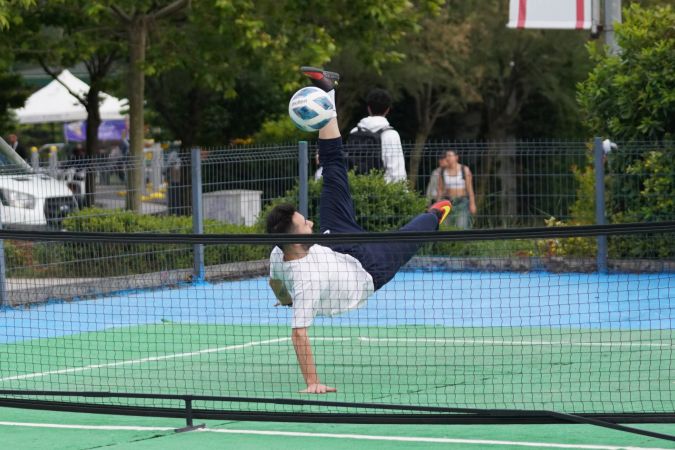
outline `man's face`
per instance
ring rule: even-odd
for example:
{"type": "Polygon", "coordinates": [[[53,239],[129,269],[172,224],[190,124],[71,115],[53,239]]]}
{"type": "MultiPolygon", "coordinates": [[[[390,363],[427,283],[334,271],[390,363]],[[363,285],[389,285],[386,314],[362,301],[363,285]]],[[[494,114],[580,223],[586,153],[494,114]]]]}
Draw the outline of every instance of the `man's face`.
{"type": "Polygon", "coordinates": [[[14,144],[17,140],[17,136],[15,134],[11,134],[8,136],[8,140],[10,144],[14,144]]]}
{"type": "Polygon", "coordinates": [[[313,222],[306,219],[303,215],[298,212],[295,212],[292,219],[292,222],[294,226],[294,230],[293,233],[298,234],[312,234],[313,222]]]}

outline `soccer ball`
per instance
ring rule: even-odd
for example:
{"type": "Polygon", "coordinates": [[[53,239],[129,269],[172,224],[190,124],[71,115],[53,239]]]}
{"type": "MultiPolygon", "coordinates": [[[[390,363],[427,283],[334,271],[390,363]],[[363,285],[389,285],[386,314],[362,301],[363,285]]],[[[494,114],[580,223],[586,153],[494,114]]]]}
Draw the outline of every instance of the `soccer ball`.
{"type": "Polygon", "coordinates": [[[301,130],[310,132],[317,131],[326,125],[332,118],[336,117],[335,107],[329,95],[321,89],[314,87],[306,87],[299,90],[294,94],[289,103],[289,115],[294,124],[301,130]]]}

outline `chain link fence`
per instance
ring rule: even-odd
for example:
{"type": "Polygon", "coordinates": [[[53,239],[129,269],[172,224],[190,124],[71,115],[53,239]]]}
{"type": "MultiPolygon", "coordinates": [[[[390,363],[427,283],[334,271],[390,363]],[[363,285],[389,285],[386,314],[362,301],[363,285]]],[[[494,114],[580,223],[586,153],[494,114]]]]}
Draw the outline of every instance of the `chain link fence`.
{"type": "MultiPolygon", "coordinates": [[[[434,141],[418,147],[413,143],[404,143],[403,148],[410,190],[431,201],[434,188],[431,176],[448,150],[456,152],[459,164],[470,169],[476,207],[471,223],[476,228],[541,226],[552,217],[558,220],[594,223],[594,193],[598,190],[594,180],[594,150],[592,141],[547,141],[498,142],[434,141]]],[[[143,159],[135,160],[122,156],[91,159],[84,157],[60,161],[52,160],[35,163],[33,168],[4,169],[6,181],[0,188],[3,193],[2,225],[6,227],[48,226],[58,229],[74,210],[96,207],[92,214],[103,216],[116,210],[130,209],[132,191],[129,180],[132,173],[141,172],[139,213],[156,216],[192,216],[192,185],[190,151],[157,146],[146,149],[143,159]]],[[[239,225],[253,226],[264,207],[278,198],[299,193],[299,153],[297,144],[261,147],[211,148],[201,150],[201,164],[204,217],[239,225]]],[[[675,150],[672,142],[650,143],[619,144],[604,155],[605,184],[608,221],[673,220],[675,209],[672,205],[675,150]]],[[[315,143],[309,143],[309,179],[313,178],[318,168],[315,143]]],[[[372,202],[386,201],[384,192],[373,191],[369,194],[372,202]]]]}
{"type": "MultiPolygon", "coordinates": [[[[316,142],[306,146],[295,144],[262,147],[210,148],[195,152],[157,146],[146,149],[142,160],[121,156],[92,159],[82,157],[59,160],[54,156],[28,165],[4,155],[0,178],[0,217],[4,228],[30,228],[76,231],[171,233],[259,233],[266,208],[283,199],[301,205],[300,192],[307,192],[308,214],[319,224],[318,205],[321,185],[314,173],[319,169],[316,142]],[[300,177],[300,159],[308,161],[307,179],[300,177]],[[141,176],[136,190],[131,189],[133,173],[141,176]],[[199,159],[200,175],[195,179],[194,158],[199,159]],[[201,215],[193,215],[195,203],[201,205],[201,215]],[[135,200],[138,206],[137,212],[128,211],[135,200]]],[[[432,174],[439,166],[439,158],[453,149],[460,164],[470,168],[476,207],[470,224],[475,228],[495,228],[598,223],[598,216],[607,223],[675,221],[675,146],[672,142],[619,144],[600,147],[601,141],[541,141],[483,142],[431,142],[419,147],[407,142],[403,147],[408,176],[407,183],[387,184],[381,175],[351,178],[358,222],[371,231],[393,230],[426,208],[434,195],[426,195],[433,186],[432,174]],[[603,183],[598,184],[597,167],[604,169],[603,183]]],[[[41,279],[60,292],[47,295],[60,298],[74,285],[79,296],[85,278],[96,289],[98,276],[119,277],[119,289],[133,289],[147,285],[134,275],[154,274],[147,283],[170,283],[190,280],[193,272],[222,274],[240,271],[221,266],[264,258],[264,253],[241,246],[236,250],[216,246],[201,257],[201,270],[193,268],[196,249],[186,245],[161,248],[134,246],[113,252],[106,246],[92,246],[85,252],[73,252],[59,244],[5,240],[3,262],[9,288],[21,293],[41,279]]],[[[500,247],[480,243],[436,245],[424,250],[429,255],[484,258],[499,255],[513,257],[592,257],[603,253],[619,257],[672,259],[674,248],[669,240],[634,239],[605,242],[579,238],[575,240],[531,242],[502,242],[500,247]]],[[[44,282],[36,291],[43,297],[26,301],[44,301],[44,282]]]]}

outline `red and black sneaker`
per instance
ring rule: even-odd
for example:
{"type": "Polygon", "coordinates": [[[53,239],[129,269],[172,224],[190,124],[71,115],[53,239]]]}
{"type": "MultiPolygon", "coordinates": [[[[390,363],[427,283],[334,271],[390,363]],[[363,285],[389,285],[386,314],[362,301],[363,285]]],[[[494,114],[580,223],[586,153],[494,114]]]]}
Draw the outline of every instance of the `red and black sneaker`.
{"type": "Polygon", "coordinates": [[[439,221],[439,225],[443,223],[446,219],[450,213],[452,209],[452,205],[450,201],[446,200],[442,200],[433,204],[429,207],[428,212],[436,215],[439,221]]]}
{"type": "Polygon", "coordinates": [[[337,87],[340,76],[337,72],[324,71],[323,69],[308,66],[304,66],[299,70],[310,79],[313,85],[327,92],[331,91],[337,87]]]}

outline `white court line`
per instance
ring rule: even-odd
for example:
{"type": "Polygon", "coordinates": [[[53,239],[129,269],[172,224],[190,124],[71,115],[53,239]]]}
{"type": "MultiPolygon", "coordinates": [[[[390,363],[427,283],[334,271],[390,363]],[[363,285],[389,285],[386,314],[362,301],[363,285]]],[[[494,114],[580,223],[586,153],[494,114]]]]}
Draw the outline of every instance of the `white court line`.
{"type": "MultiPolygon", "coordinates": [[[[144,358],[140,359],[123,361],[112,363],[98,364],[75,368],[62,369],[37,373],[26,374],[0,378],[0,382],[34,378],[58,374],[72,373],[103,368],[114,367],[173,359],[188,357],[204,354],[213,353],[250,347],[290,341],[290,338],[286,337],[262,341],[257,341],[223,347],[200,350],[195,352],[191,352],[144,358]]],[[[350,340],[353,338],[323,337],[311,338],[315,341],[343,341],[350,340]]]]}
{"type": "Polygon", "coordinates": [[[291,339],[287,337],[261,341],[255,341],[247,343],[207,349],[191,352],[150,357],[132,360],[101,364],[90,365],[81,367],[55,370],[28,374],[18,375],[0,378],[0,382],[34,378],[52,375],[79,372],[103,368],[116,367],[128,365],[182,358],[205,354],[246,348],[256,346],[288,341],[291,339]]]}
{"type": "MultiPolygon", "coordinates": [[[[553,448],[593,450],[668,450],[663,448],[647,447],[637,447],[606,445],[567,444],[538,442],[464,439],[397,436],[388,436],[353,434],[321,433],[250,430],[249,430],[204,428],[195,430],[197,432],[248,435],[298,437],[361,440],[374,441],[451,444],[488,445],[523,447],[553,448]]],[[[125,431],[172,431],[176,428],[164,427],[118,426],[57,424],[12,422],[0,421],[0,426],[9,426],[39,428],[92,430],[125,431]]]]}
{"type": "Polygon", "coordinates": [[[94,425],[57,424],[43,423],[32,423],[16,422],[0,421],[0,426],[11,426],[37,428],[60,429],[98,430],[129,431],[172,431],[177,428],[172,427],[153,427],[131,426],[116,426],[94,425]]]}
{"type": "Polygon", "coordinates": [[[242,434],[272,436],[303,437],[345,439],[380,441],[433,443],[457,444],[515,446],[545,448],[579,449],[602,450],[668,450],[663,448],[643,447],[636,447],[605,445],[566,444],[554,443],[530,442],[490,440],[415,437],[401,436],[386,436],[351,434],[317,433],[272,431],[248,430],[220,429],[199,429],[198,432],[209,432],[233,434],[242,434]]]}
{"type": "Polygon", "coordinates": [[[355,339],[352,337],[310,337],[311,342],[312,341],[349,341],[355,339]]]}
{"type": "Polygon", "coordinates": [[[358,339],[363,342],[399,342],[422,343],[457,344],[482,344],[524,346],[541,346],[558,345],[581,346],[616,347],[648,347],[673,348],[673,344],[660,343],[638,342],[580,342],[548,341],[516,341],[498,340],[476,339],[446,339],[442,338],[438,339],[418,338],[381,338],[359,337],[358,339]]]}

